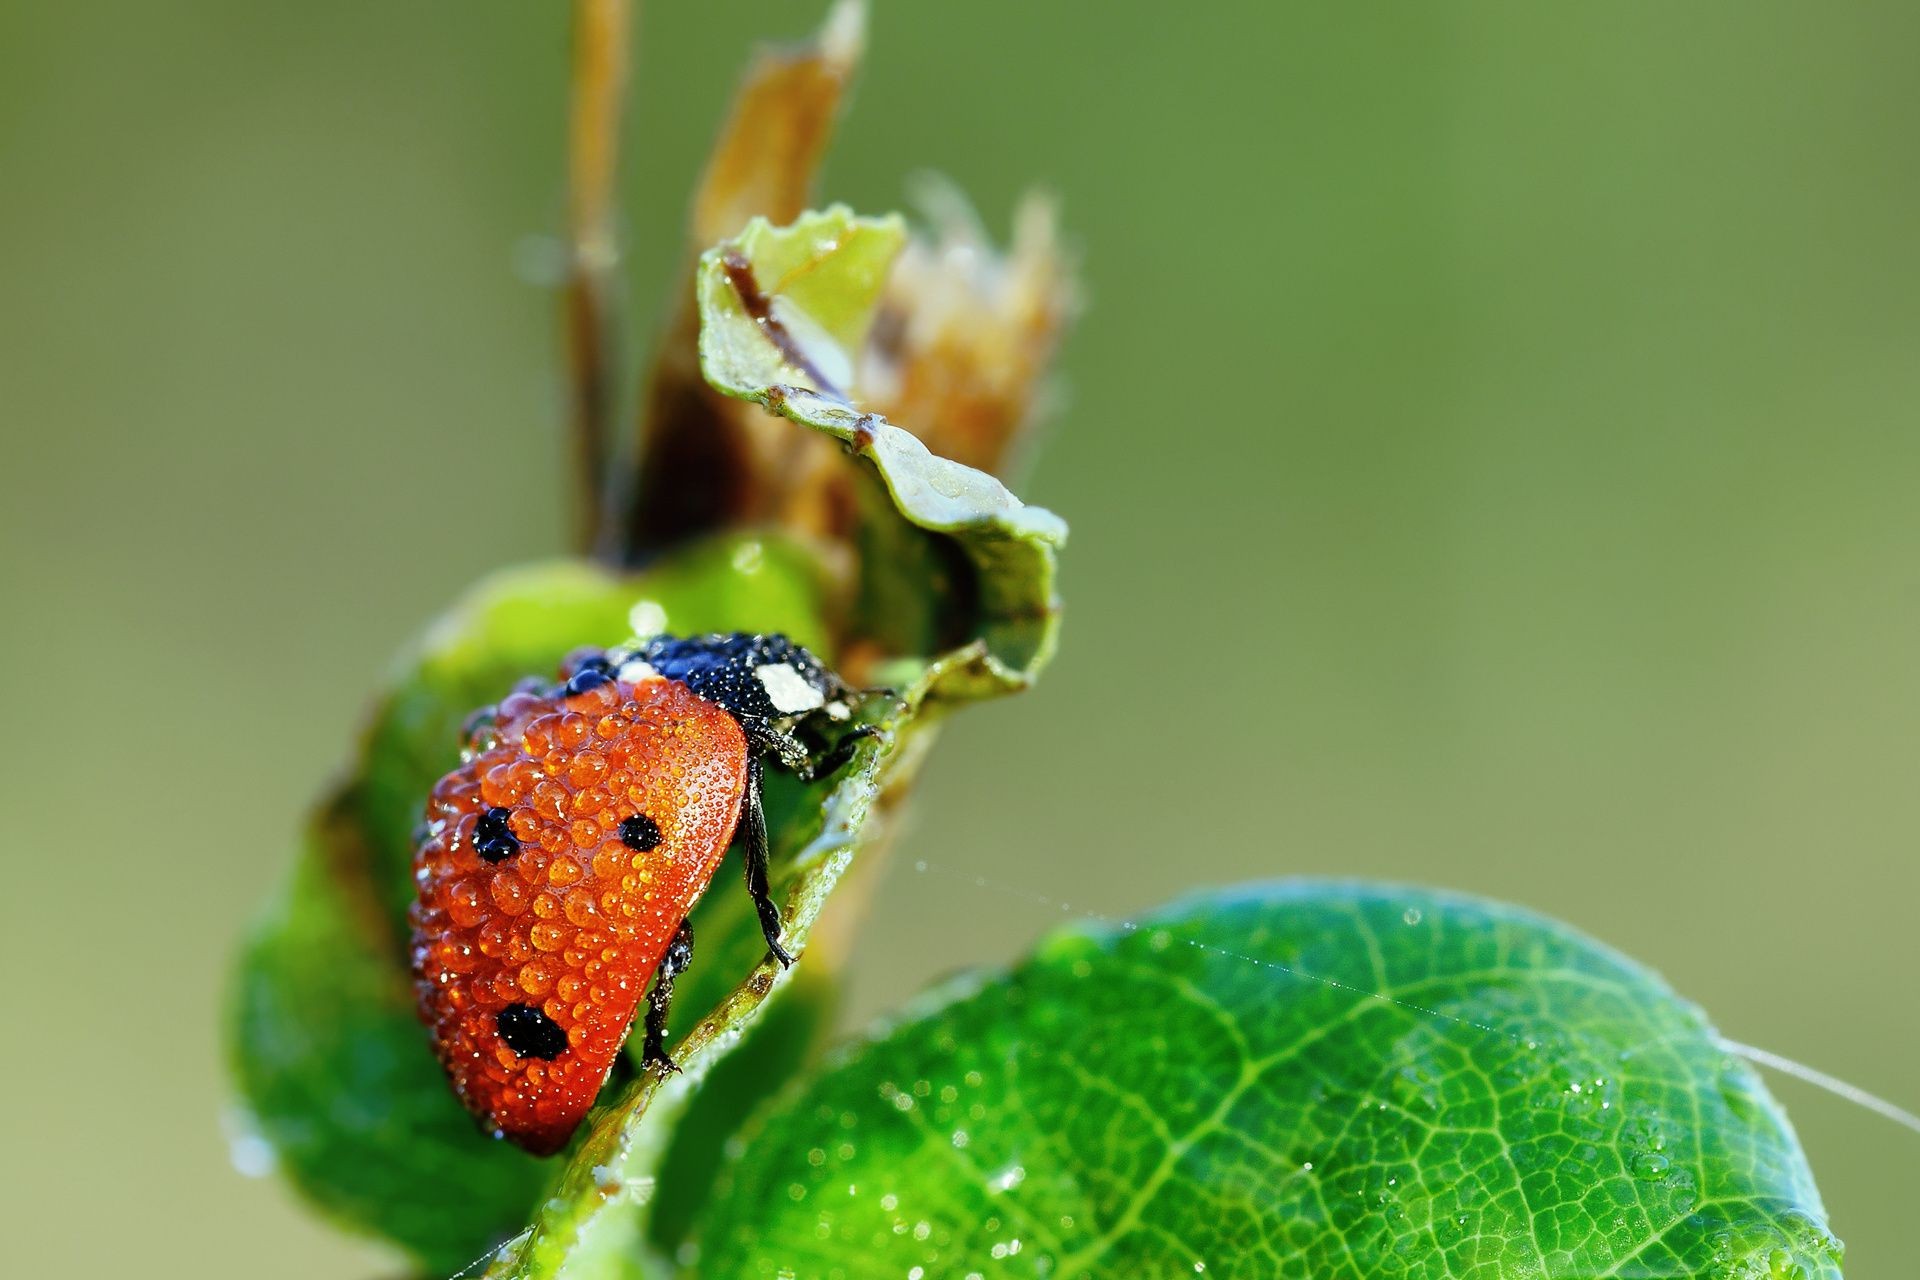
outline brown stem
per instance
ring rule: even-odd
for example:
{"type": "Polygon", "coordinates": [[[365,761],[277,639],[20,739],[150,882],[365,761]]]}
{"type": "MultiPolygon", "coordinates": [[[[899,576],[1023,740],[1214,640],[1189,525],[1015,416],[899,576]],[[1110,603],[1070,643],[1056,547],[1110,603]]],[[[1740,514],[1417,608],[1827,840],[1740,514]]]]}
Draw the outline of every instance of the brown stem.
{"type": "Polygon", "coordinates": [[[633,0],[574,0],[569,139],[569,279],[564,303],[570,408],[573,429],[576,488],[574,527],[576,547],[591,550],[602,518],[613,419],[618,411],[618,251],[616,221],[618,163],[634,5],[633,0]]]}

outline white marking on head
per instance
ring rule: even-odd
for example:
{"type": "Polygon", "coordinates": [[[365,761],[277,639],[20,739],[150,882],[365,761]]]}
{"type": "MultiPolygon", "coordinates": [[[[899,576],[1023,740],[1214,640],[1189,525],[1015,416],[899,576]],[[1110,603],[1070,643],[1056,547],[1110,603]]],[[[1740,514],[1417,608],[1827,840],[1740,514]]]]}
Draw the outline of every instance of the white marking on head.
{"type": "Polygon", "coordinates": [[[797,671],[785,664],[773,663],[756,666],[755,672],[774,708],[782,714],[790,715],[819,709],[825,703],[825,695],[811,684],[797,671]]]}
{"type": "Polygon", "coordinates": [[[633,659],[622,664],[618,669],[617,677],[620,681],[630,684],[637,685],[647,681],[662,679],[659,672],[648,663],[638,659],[633,659]]]}
{"type": "Polygon", "coordinates": [[[846,702],[838,700],[826,704],[824,710],[829,717],[837,721],[844,721],[851,717],[851,709],[846,702]]]}

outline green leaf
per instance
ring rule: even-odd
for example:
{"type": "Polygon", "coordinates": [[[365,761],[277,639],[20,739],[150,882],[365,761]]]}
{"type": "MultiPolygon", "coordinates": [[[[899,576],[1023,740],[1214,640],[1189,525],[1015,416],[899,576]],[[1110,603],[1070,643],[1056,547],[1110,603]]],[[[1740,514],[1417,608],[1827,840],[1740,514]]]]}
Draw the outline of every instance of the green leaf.
{"type": "Polygon", "coordinates": [[[349,1228],[387,1237],[442,1273],[463,1266],[524,1219],[548,1174],[538,1160],[482,1136],[453,1096],[422,1035],[399,933],[388,916],[350,791],[316,818],[305,849],[276,900],[254,929],[242,951],[232,995],[232,1059],[250,1136],[268,1143],[280,1167],[315,1204],[349,1228]],[[459,1197],[458,1212],[448,1210],[448,1196],[459,1197]]]}
{"type": "MultiPolygon", "coordinates": [[[[384,1236],[439,1271],[463,1267],[523,1226],[556,1166],[481,1136],[448,1087],[415,1013],[406,949],[412,834],[430,785],[458,762],[459,726],[476,706],[495,701],[525,675],[549,673],[571,648],[626,639],[633,610],[643,602],[656,621],[686,631],[782,628],[807,644],[824,643],[812,558],[779,541],[747,537],[708,544],[631,577],[572,562],[506,571],[482,583],[433,627],[375,711],[361,761],[341,791],[322,808],[288,883],[249,936],[235,977],[231,1054],[248,1128],[275,1152],[281,1169],[317,1204],[350,1227],[384,1236]]],[[[717,1001],[765,950],[742,894],[715,893],[704,899],[694,921],[705,949],[683,987],[682,1009],[693,1014],[717,1001]]],[[[802,836],[791,828],[807,800],[795,791],[772,814],[777,838],[793,846],[802,836]]],[[[792,1033],[809,1040],[830,1010],[830,1000],[814,999],[798,1005],[792,1033]]],[[[792,1054],[776,1035],[761,1050],[784,1060],[792,1054]]]]}
{"type": "Polygon", "coordinates": [[[1054,583],[1055,555],[1066,539],[1066,525],[1049,511],[1024,505],[992,476],[930,453],[912,433],[856,408],[846,397],[855,363],[892,260],[906,241],[899,219],[866,219],[836,205],[778,229],[757,218],[738,237],[707,252],[699,264],[697,290],[702,322],[700,349],[703,372],[715,388],[832,435],[871,466],[899,515],[913,526],[955,543],[971,570],[971,582],[953,588],[971,613],[970,634],[981,646],[969,662],[952,666],[936,696],[971,699],[1024,687],[1051,656],[1057,638],[1058,610],[1054,583]]]}
{"type": "Polygon", "coordinates": [[[1256,887],[1181,902],[1134,927],[1057,935],[1011,975],[966,981],[846,1056],[766,1115],[702,1223],[699,1274],[732,1278],[1227,1276],[1494,1278],[1505,1277],[1838,1277],[1840,1250],[1787,1120],[1747,1064],[1724,1053],[1703,1014],[1645,969],[1560,925],[1511,907],[1420,890],[1317,881],[1256,887]]]}

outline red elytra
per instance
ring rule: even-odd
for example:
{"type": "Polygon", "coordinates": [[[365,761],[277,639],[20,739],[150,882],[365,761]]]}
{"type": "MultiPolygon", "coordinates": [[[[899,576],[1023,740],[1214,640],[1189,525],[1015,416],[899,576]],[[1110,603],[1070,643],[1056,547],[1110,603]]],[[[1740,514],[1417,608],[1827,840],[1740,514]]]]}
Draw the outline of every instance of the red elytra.
{"type": "Polygon", "coordinates": [[[705,890],[733,837],[749,778],[749,743],[736,716],[677,682],[650,676],[635,683],[611,677],[579,693],[513,693],[470,745],[469,759],[433,789],[415,862],[413,961],[420,1010],[455,1092],[488,1129],[538,1154],[559,1150],[587,1114],[619,1054],[644,996],[684,917],[705,890]]]}

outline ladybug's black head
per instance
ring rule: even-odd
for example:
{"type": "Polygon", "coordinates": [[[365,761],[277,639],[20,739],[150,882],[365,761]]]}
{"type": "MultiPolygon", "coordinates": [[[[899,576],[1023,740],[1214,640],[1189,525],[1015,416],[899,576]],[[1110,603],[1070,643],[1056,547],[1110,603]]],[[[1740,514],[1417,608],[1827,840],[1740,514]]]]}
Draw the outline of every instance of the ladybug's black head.
{"type": "Polygon", "coordinates": [[[724,707],[744,723],[770,724],[820,713],[842,720],[851,712],[846,700],[852,691],[808,651],[779,634],[728,633],[684,638],[661,636],[643,642],[624,659],[629,664],[644,664],[665,678],[683,683],[694,693],[724,707]]]}

